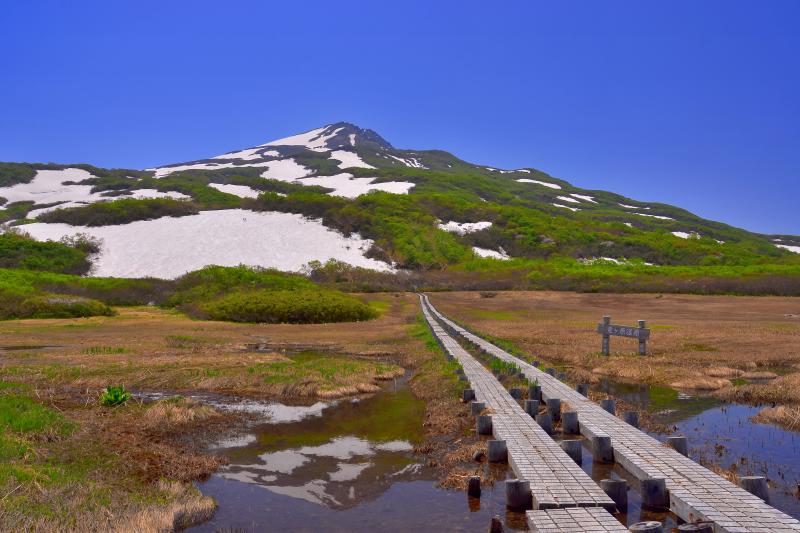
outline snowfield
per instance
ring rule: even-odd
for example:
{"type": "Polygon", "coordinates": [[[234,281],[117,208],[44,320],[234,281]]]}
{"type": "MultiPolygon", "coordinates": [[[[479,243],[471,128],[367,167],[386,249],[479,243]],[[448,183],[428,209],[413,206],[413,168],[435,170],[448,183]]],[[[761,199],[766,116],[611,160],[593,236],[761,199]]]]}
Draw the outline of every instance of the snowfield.
{"type": "Polygon", "coordinates": [[[598,203],[592,196],[584,195],[573,193],[569,195],[575,198],[597,204],[598,203]]]}
{"type": "Polygon", "coordinates": [[[541,181],[527,178],[516,179],[517,182],[524,183],[531,183],[541,185],[550,188],[559,190],[563,188],[560,185],[541,181]]]}
{"type": "Polygon", "coordinates": [[[563,201],[570,203],[580,203],[580,201],[574,198],[566,196],[557,196],[556,198],[563,201]]]}
{"type": "Polygon", "coordinates": [[[209,183],[209,186],[225,193],[231,194],[243,198],[255,198],[262,192],[247,186],[230,184],[209,183]]]}
{"type": "Polygon", "coordinates": [[[303,146],[311,150],[320,152],[329,151],[326,141],[337,135],[343,128],[339,128],[324,136],[324,131],[330,127],[326,126],[308,132],[268,142],[260,146],[303,146]]]}
{"type": "Polygon", "coordinates": [[[61,170],[38,170],[36,175],[30,183],[20,184],[0,188],[0,197],[6,198],[9,203],[23,201],[32,201],[38,204],[44,204],[58,202],[81,202],[85,203],[108,199],[100,194],[91,192],[92,186],[88,185],[64,185],[63,182],[71,181],[79,182],[94,176],[86,170],[75,168],[69,168],[61,170]]]}
{"type": "Polygon", "coordinates": [[[38,240],[57,240],[64,236],[82,232],[103,240],[102,249],[95,263],[94,276],[175,278],[185,273],[212,264],[227,266],[245,265],[277,268],[284,271],[299,271],[308,261],[336,259],[353,265],[381,271],[392,271],[388,264],[363,256],[373,241],[355,236],[349,238],[327,228],[320,221],[306,219],[300,215],[272,212],[256,212],[236,210],[204,211],[196,215],[176,218],[170,217],[115,226],[85,227],[62,224],[33,223],[25,226],[25,231],[38,240]]]}
{"type": "Polygon", "coordinates": [[[343,169],[355,167],[374,169],[375,167],[366,163],[354,152],[343,150],[338,150],[331,152],[330,158],[340,161],[339,168],[343,169]]]}
{"type": "Polygon", "coordinates": [[[275,161],[269,162],[264,165],[268,168],[261,175],[262,177],[282,181],[291,182],[295,180],[309,175],[313,171],[299,164],[294,159],[288,158],[275,161]]]}
{"type": "Polygon", "coordinates": [[[640,213],[631,213],[641,216],[659,219],[664,220],[674,220],[676,219],[666,216],[659,215],[655,215],[640,213]]]}
{"type": "Polygon", "coordinates": [[[352,174],[343,173],[330,176],[319,176],[304,178],[294,182],[308,186],[315,185],[325,187],[334,190],[329,195],[351,198],[355,198],[370,191],[377,190],[397,194],[407,194],[410,189],[414,187],[414,183],[406,182],[389,182],[373,184],[374,178],[355,178],[352,174]]]}
{"type": "Polygon", "coordinates": [[[790,251],[796,253],[800,254],[800,246],[784,245],[778,244],[780,245],[776,245],[777,247],[785,249],[790,251]]]}
{"type": "Polygon", "coordinates": [[[492,222],[486,221],[481,221],[473,223],[460,223],[453,221],[448,221],[450,222],[437,224],[439,228],[445,231],[462,235],[479,231],[486,229],[492,226],[492,222]]]}

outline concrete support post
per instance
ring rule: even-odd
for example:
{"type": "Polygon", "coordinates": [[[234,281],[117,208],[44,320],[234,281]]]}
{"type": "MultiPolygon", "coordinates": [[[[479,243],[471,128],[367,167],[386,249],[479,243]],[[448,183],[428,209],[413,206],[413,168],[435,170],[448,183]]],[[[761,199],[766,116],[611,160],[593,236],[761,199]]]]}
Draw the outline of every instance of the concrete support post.
{"type": "Polygon", "coordinates": [[[541,428],[546,432],[551,435],[553,432],[553,426],[552,419],[549,413],[543,413],[545,414],[540,414],[536,416],[536,421],[541,428]]]}
{"type": "Polygon", "coordinates": [[[532,508],[532,496],[529,482],[517,479],[506,480],[505,486],[506,490],[506,504],[509,509],[516,510],[527,510],[532,508]]]}
{"type": "Polygon", "coordinates": [[[624,512],[627,510],[628,502],[628,486],[626,480],[616,479],[604,479],[599,483],[602,489],[614,502],[620,512],[624,512]]]}
{"type": "Polygon", "coordinates": [[[467,403],[475,399],[475,394],[474,390],[469,388],[465,388],[462,392],[462,402],[467,403]]]}
{"type": "Polygon", "coordinates": [[[518,400],[522,398],[522,390],[519,388],[514,387],[516,388],[513,388],[509,389],[509,393],[514,399],[518,400]]]}
{"type": "Polygon", "coordinates": [[[765,477],[761,476],[745,476],[740,478],[740,485],[743,489],[760,498],[767,503],[770,501],[767,482],[765,477]]]}
{"type": "Polygon", "coordinates": [[[687,437],[683,436],[671,436],[667,438],[667,444],[673,448],[679,453],[685,456],[688,456],[688,442],[687,437]]]}
{"type": "Polygon", "coordinates": [[[541,401],[541,386],[537,385],[530,385],[528,391],[528,399],[541,401]]]}
{"type": "Polygon", "coordinates": [[[641,481],[641,487],[642,505],[646,508],[655,510],[658,509],[669,509],[669,494],[666,487],[665,479],[661,478],[650,478],[641,481]]]}
{"type": "Polygon", "coordinates": [[[616,414],[616,403],[614,399],[605,399],[600,401],[600,405],[603,409],[612,414],[616,414]]]}
{"type": "Polygon", "coordinates": [[[474,417],[475,416],[479,415],[485,408],[485,403],[483,402],[473,401],[470,403],[471,409],[471,413],[474,417]]]}
{"type": "Polygon", "coordinates": [[[477,415],[477,433],[480,435],[492,435],[492,419],[491,415],[477,415]]]}
{"type": "Polygon", "coordinates": [[[525,412],[534,418],[538,415],[539,405],[539,400],[532,400],[528,399],[530,400],[525,400],[524,406],[525,412]]]}
{"type": "Polygon", "coordinates": [[[580,429],[578,413],[577,411],[565,411],[561,413],[562,417],[562,432],[565,434],[580,434],[580,429]]]}
{"type": "Polygon", "coordinates": [[[558,398],[549,398],[546,403],[548,412],[554,422],[560,421],[561,417],[561,400],[558,398]]]}
{"type": "Polygon", "coordinates": [[[595,462],[606,463],[610,463],[614,462],[613,449],[610,436],[595,436],[591,438],[593,458],[595,462]]]}
{"type": "Polygon", "coordinates": [[[635,411],[623,411],[623,420],[630,425],[636,428],[639,428],[639,413],[635,411]]]}
{"type": "Polygon", "coordinates": [[[487,458],[490,463],[503,463],[508,461],[506,440],[489,440],[488,443],[487,458]]]}
{"type": "Polygon", "coordinates": [[[570,457],[579,465],[583,464],[582,463],[582,440],[564,440],[560,442],[560,446],[566,453],[570,457]]]}
{"type": "Polygon", "coordinates": [[[578,393],[586,397],[588,397],[589,389],[589,385],[585,383],[581,383],[576,386],[576,389],[578,393]]]}

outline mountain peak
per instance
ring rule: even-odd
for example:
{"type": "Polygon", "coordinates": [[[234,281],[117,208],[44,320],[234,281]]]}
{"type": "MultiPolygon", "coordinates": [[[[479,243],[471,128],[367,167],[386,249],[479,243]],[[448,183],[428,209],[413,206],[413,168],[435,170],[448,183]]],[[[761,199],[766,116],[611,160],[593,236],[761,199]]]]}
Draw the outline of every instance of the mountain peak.
{"type": "Polygon", "coordinates": [[[315,151],[322,151],[348,149],[352,150],[356,147],[366,147],[376,149],[393,149],[392,145],[373,130],[361,128],[351,123],[345,122],[338,122],[296,135],[268,142],[260,146],[303,146],[315,151]]]}

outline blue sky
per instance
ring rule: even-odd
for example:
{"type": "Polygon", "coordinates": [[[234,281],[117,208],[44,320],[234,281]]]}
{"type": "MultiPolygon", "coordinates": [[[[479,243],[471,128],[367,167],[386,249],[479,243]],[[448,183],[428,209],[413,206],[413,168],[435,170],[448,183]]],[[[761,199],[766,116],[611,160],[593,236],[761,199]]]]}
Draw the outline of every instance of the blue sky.
{"type": "Polygon", "coordinates": [[[342,120],[374,129],[399,148],[443,148],[469,161],[504,168],[533,166],[583,187],[611,190],[640,200],[670,202],[707,217],[762,232],[800,234],[800,8],[800,1],[535,1],[479,2],[467,1],[351,2],[346,0],[290,2],[126,1],[29,1],[4,4],[0,49],[0,161],[90,162],[100,166],[139,168],[206,157],[342,120]]]}

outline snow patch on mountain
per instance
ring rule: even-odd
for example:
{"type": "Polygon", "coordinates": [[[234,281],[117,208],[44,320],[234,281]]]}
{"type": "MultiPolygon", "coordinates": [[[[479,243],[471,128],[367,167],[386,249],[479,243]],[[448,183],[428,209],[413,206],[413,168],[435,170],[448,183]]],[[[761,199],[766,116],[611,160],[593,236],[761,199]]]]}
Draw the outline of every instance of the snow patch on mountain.
{"type": "Polygon", "coordinates": [[[322,152],[328,151],[327,141],[337,135],[343,128],[338,128],[326,134],[326,130],[330,130],[332,126],[326,126],[311,131],[269,142],[260,146],[303,146],[313,151],[322,152]]]}
{"type": "Polygon", "coordinates": [[[374,169],[375,167],[366,163],[354,152],[342,150],[331,151],[331,158],[340,161],[338,166],[342,169],[356,167],[363,168],[374,169]]]}
{"type": "Polygon", "coordinates": [[[310,177],[298,180],[295,182],[308,186],[316,185],[332,189],[331,195],[353,198],[369,192],[375,190],[398,194],[407,194],[410,189],[414,187],[414,183],[406,182],[395,182],[373,183],[376,178],[355,178],[352,174],[346,173],[342,173],[331,176],[320,176],[310,177]]]}
{"type": "Polygon", "coordinates": [[[247,186],[231,184],[209,183],[209,186],[220,191],[221,192],[231,194],[243,198],[256,198],[262,192],[247,186]]]}
{"type": "Polygon", "coordinates": [[[268,168],[261,174],[262,177],[281,181],[292,182],[297,179],[305,177],[311,174],[311,170],[299,164],[292,158],[288,158],[269,162],[264,165],[268,168]]]}
{"type": "Polygon", "coordinates": [[[472,246],[472,249],[474,253],[480,257],[485,258],[492,258],[502,260],[508,260],[511,258],[501,247],[499,251],[472,246]]]}
{"type": "Polygon", "coordinates": [[[415,168],[424,169],[428,169],[416,158],[410,157],[407,159],[395,156],[390,154],[385,154],[389,157],[403,164],[408,167],[415,168]]]}
{"type": "Polygon", "coordinates": [[[699,239],[700,237],[699,233],[693,232],[673,231],[672,234],[673,235],[679,238],[686,239],[699,239]]]}
{"type": "Polygon", "coordinates": [[[274,268],[286,271],[299,271],[308,261],[336,259],[353,265],[381,271],[392,271],[391,267],[385,263],[364,257],[373,241],[356,236],[347,237],[324,226],[320,221],[307,219],[300,215],[274,212],[255,212],[238,209],[203,211],[196,215],[176,218],[170,217],[111,226],[85,227],[60,224],[33,223],[25,226],[25,230],[38,240],[55,240],[77,233],[85,233],[102,240],[101,252],[96,262],[95,276],[138,277],[152,276],[171,279],[211,264],[226,266],[247,265],[274,268]]]}
{"type": "Polygon", "coordinates": [[[462,235],[479,231],[486,229],[492,226],[492,222],[486,221],[482,221],[471,223],[459,223],[454,221],[450,221],[446,223],[439,223],[438,226],[442,230],[462,235]]]}
{"type": "Polygon", "coordinates": [[[674,220],[676,219],[667,216],[659,215],[654,215],[642,213],[631,213],[641,216],[659,219],[664,220],[674,220]]]}
{"type": "Polygon", "coordinates": [[[190,196],[176,191],[168,191],[164,192],[154,189],[139,189],[131,191],[132,194],[109,199],[129,198],[142,199],[169,198],[179,200],[190,199],[190,196]]]}
{"type": "Polygon", "coordinates": [[[598,202],[595,201],[594,197],[591,196],[578,194],[574,193],[570,193],[570,197],[571,196],[575,198],[597,204],[598,202]]]}
{"type": "Polygon", "coordinates": [[[646,207],[627,205],[628,204],[619,203],[620,206],[627,209],[636,209],[649,210],[650,208],[651,207],[646,207]]]}
{"type": "Polygon", "coordinates": [[[280,153],[274,150],[266,150],[262,147],[256,147],[235,152],[231,152],[213,157],[212,159],[228,159],[251,160],[263,159],[266,157],[280,157],[280,153]]]}
{"type": "Polygon", "coordinates": [[[550,188],[559,190],[563,188],[560,185],[552,183],[526,178],[516,179],[517,182],[524,183],[531,183],[541,185],[550,188]]]}
{"type": "Polygon", "coordinates": [[[566,196],[557,196],[556,198],[563,201],[570,203],[580,203],[580,201],[574,198],[566,196]]]}
{"type": "Polygon", "coordinates": [[[44,204],[58,202],[80,202],[87,203],[106,199],[99,193],[91,193],[92,185],[65,185],[64,182],[79,182],[94,176],[86,170],[75,168],[68,168],[61,170],[38,170],[34,178],[28,183],[17,184],[7,187],[0,187],[0,197],[6,198],[8,203],[24,201],[32,201],[38,204],[44,204]]]}
{"type": "Polygon", "coordinates": [[[551,204],[556,207],[567,209],[568,209],[575,212],[580,210],[579,208],[567,206],[562,204],[555,203],[551,204]]]}
{"type": "Polygon", "coordinates": [[[796,253],[800,254],[800,246],[786,245],[778,244],[777,247],[785,249],[790,251],[796,253]]]}

